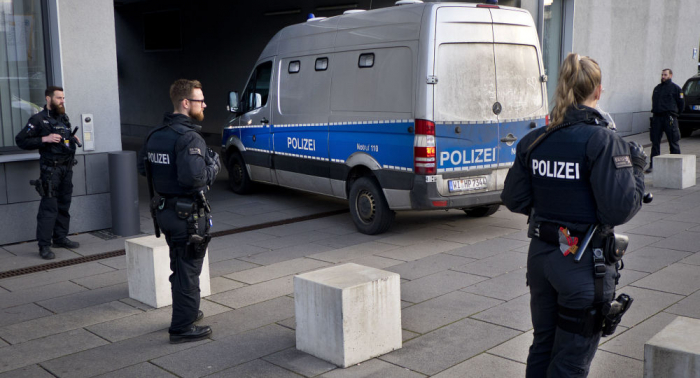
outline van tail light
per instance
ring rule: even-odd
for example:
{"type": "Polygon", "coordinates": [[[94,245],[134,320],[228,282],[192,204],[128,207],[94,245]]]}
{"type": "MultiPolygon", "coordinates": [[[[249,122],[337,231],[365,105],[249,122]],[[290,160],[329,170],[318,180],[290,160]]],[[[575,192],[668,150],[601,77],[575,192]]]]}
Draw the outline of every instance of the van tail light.
{"type": "Polygon", "coordinates": [[[548,113],[545,118],[545,126],[549,126],[550,122],[550,117],[548,113]]]}
{"type": "Polygon", "coordinates": [[[436,155],[435,132],[435,124],[430,121],[416,119],[415,124],[414,153],[414,170],[416,174],[425,175],[432,175],[436,174],[436,155]]]}

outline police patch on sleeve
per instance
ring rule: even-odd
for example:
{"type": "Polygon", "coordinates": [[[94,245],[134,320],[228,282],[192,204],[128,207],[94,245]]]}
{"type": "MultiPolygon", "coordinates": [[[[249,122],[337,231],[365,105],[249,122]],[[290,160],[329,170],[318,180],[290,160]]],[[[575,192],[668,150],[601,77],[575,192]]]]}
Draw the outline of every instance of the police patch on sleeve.
{"type": "Polygon", "coordinates": [[[616,168],[618,169],[631,167],[633,166],[630,157],[631,156],[625,155],[621,156],[613,156],[613,160],[616,168]]]}
{"type": "Polygon", "coordinates": [[[194,147],[193,148],[189,148],[189,154],[192,155],[198,155],[203,156],[201,152],[200,148],[194,147]]]}

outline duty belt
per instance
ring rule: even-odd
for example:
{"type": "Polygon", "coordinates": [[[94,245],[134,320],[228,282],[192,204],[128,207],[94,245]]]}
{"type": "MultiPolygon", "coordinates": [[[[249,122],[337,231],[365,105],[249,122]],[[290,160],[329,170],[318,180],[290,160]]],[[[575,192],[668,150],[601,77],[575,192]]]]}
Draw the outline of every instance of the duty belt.
{"type": "Polygon", "coordinates": [[[51,167],[64,166],[62,165],[69,166],[73,166],[77,164],[77,161],[72,157],[68,158],[58,159],[40,159],[40,165],[42,165],[51,167]]]}

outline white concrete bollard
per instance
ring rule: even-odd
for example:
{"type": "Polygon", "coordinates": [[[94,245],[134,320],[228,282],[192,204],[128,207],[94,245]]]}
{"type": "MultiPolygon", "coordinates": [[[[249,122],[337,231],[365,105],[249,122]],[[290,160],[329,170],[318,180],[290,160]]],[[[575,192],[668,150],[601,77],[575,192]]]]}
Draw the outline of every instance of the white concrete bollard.
{"type": "Polygon", "coordinates": [[[400,278],[398,274],[352,263],[348,263],[294,276],[294,289],[296,324],[296,349],[305,352],[344,368],[400,348],[402,344],[400,292],[400,278]]]}
{"type": "MultiPolygon", "coordinates": [[[[128,277],[129,297],[156,308],[172,305],[171,285],[169,279],[171,272],[170,268],[169,249],[164,237],[157,238],[153,235],[126,240],[125,245],[128,277]]],[[[202,298],[211,294],[209,267],[209,258],[207,253],[204,259],[200,280],[200,294],[202,298]]]]}
{"type": "Polygon", "coordinates": [[[700,377],[700,332],[700,320],[679,316],[667,326],[651,338],[644,346],[644,378],[657,378],[668,377],[679,378],[700,377]]]}
{"type": "Polygon", "coordinates": [[[657,187],[677,189],[684,189],[696,185],[696,156],[688,154],[665,154],[659,155],[653,158],[653,186],[657,187]]]}

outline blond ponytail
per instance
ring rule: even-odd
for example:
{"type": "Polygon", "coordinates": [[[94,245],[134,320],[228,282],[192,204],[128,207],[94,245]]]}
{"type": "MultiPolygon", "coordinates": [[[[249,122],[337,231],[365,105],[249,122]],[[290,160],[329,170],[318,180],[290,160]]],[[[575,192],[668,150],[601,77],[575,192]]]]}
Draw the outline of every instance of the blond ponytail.
{"type": "Polygon", "coordinates": [[[596,61],[586,56],[580,56],[574,53],[570,53],[565,59],[560,69],[559,76],[554,98],[555,105],[551,114],[550,129],[562,123],[567,110],[571,105],[576,106],[582,102],[591,95],[600,84],[602,80],[602,76],[600,68],[596,61]]]}

